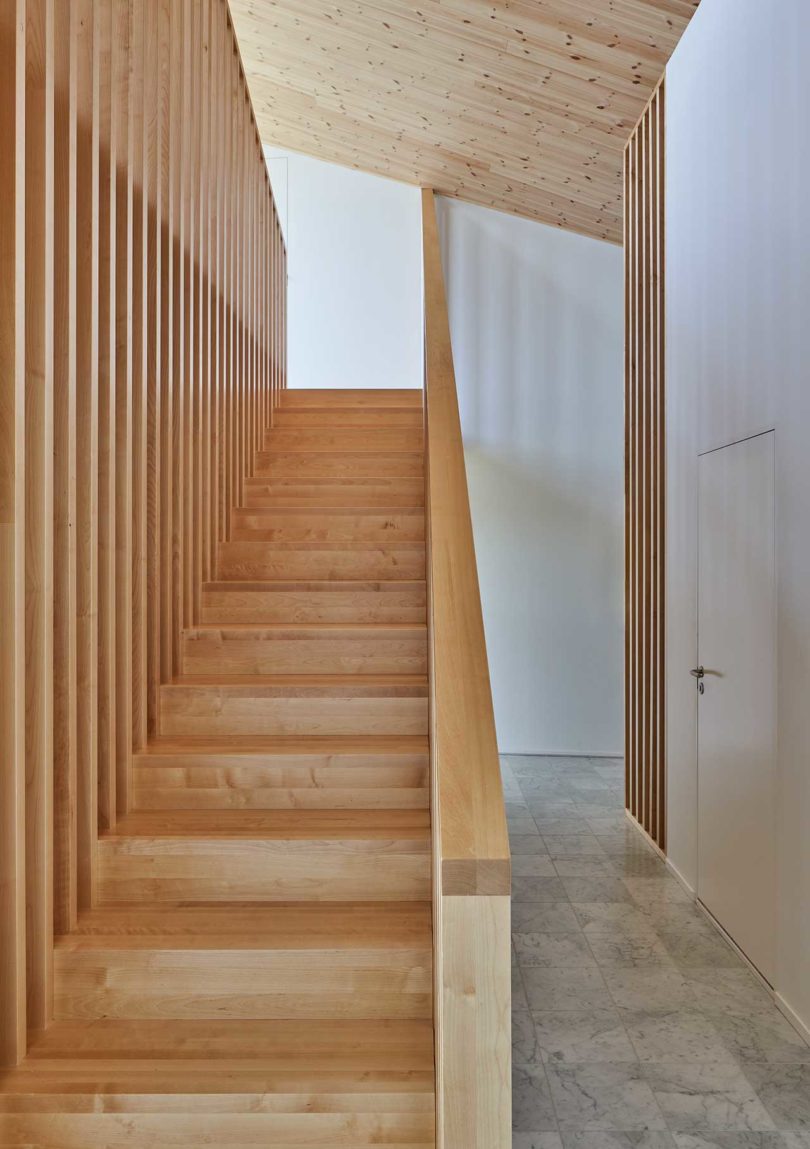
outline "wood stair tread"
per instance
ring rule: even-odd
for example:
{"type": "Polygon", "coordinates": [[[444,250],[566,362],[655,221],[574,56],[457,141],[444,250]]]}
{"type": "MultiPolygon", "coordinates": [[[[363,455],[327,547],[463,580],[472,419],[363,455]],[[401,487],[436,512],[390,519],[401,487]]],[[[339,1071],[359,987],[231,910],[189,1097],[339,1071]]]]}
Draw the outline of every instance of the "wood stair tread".
{"type": "Polygon", "coordinates": [[[101,1019],[90,1022],[59,1023],[34,1036],[29,1057],[32,1062],[57,1059],[110,1061],[125,1058],[167,1062],[228,1060],[264,1062],[267,1068],[335,1068],[335,1057],[341,1058],[341,1064],[394,1069],[424,1069],[433,1066],[433,1027],[429,1021],[336,1021],[321,1019],[312,1022],[290,1021],[110,1021],[101,1019]]]}
{"type": "Polygon", "coordinates": [[[297,579],[231,580],[221,580],[205,583],[202,592],[235,592],[233,593],[280,591],[345,592],[368,591],[384,593],[396,593],[405,590],[425,590],[426,579],[392,579],[323,579],[317,580],[297,579]]]}
{"type": "Polygon", "coordinates": [[[250,756],[276,754],[308,756],[330,754],[429,754],[429,739],[424,736],[391,735],[331,736],[271,736],[196,737],[192,736],[156,738],[134,756],[143,762],[147,762],[150,756],[221,754],[250,756]]]}
{"type": "Polygon", "coordinates": [[[308,950],[318,948],[339,949],[384,949],[408,947],[431,947],[431,906],[429,902],[374,902],[320,903],[295,902],[271,904],[216,904],[190,906],[178,902],[148,907],[137,903],[82,912],[72,933],[56,938],[55,945],[61,952],[104,948],[308,950]]]}
{"type": "Polygon", "coordinates": [[[428,839],[430,832],[430,815],[428,810],[367,810],[275,809],[271,810],[207,810],[133,811],[121,818],[114,832],[101,836],[104,842],[121,841],[130,838],[164,838],[203,839],[218,838],[288,840],[369,839],[428,839]]]}
{"type": "Polygon", "coordinates": [[[307,637],[325,635],[331,637],[353,636],[364,637],[384,636],[390,634],[395,636],[409,633],[424,634],[427,629],[426,623],[401,622],[397,623],[301,623],[291,622],[289,623],[197,623],[183,632],[184,636],[192,636],[197,633],[222,633],[249,634],[258,632],[280,637],[307,637]]]}
{"type": "Polygon", "coordinates": [[[300,695],[315,694],[340,695],[346,692],[352,694],[401,693],[413,696],[426,696],[428,684],[426,675],[417,674],[317,674],[299,675],[289,674],[267,675],[185,675],[163,685],[164,690],[176,687],[219,687],[223,689],[245,689],[255,693],[284,694],[293,692],[300,695]]]}

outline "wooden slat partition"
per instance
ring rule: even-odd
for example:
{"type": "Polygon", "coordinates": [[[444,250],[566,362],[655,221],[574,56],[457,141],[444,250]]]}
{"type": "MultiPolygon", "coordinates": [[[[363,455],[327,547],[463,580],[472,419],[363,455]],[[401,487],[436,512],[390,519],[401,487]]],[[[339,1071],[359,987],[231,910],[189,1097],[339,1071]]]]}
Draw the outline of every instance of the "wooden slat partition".
{"type": "Polygon", "coordinates": [[[625,155],[626,415],[626,799],[627,810],[662,851],[666,851],[665,666],[665,434],[664,271],[664,83],[662,79],[628,143],[625,155]]]}
{"type": "Polygon", "coordinates": [[[437,1091],[437,1144],[443,1149],[507,1149],[511,1144],[511,1025],[510,856],[492,704],[434,196],[430,189],[423,191],[423,243],[425,323],[425,420],[428,607],[431,695],[430,722],[434,867],[435,1010],[437,1091]]]}
{"type": "Polygon", "coordinates": [[[158,687],[176,674],[183,627],[198,619],[203,581],[216,579],[216,558],[243,469],[286,383],[286,254],[226,0],[0,0],[0,519],[0,1064],[17,1064],[26,1053],[27,1033],[50,1022],[53,935],[67,933],[96,897],[96,843],[129,809],[131,756],[158,731],[158,687]]]}

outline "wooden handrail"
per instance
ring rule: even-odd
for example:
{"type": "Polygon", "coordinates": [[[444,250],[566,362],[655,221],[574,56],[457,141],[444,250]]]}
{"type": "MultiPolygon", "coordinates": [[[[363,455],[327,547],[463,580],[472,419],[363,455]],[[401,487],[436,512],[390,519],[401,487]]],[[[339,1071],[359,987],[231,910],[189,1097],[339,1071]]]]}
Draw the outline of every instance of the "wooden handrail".
{"type": "Polygon", "coordinates": [[[439,240],[433,191],[423,190],[423,254],[425,326],[425,427],[428,607],[430,678],[431,809],[434,863],[434,1002],[438,1149],[508,1149],[511,1145],[511,1006],[510,855],[498,755],[439,240]]]}
{"type": "Polygon", "coordinates": [[[433,191],[423,190],[423,233],[425,340],[426,498],[429,528],[429,558],[428,569],[432,663],[432,755],[435,766],[434,782],[442,894],[510,894],[510,855],[494,719],[449,326],[433,191]]]}

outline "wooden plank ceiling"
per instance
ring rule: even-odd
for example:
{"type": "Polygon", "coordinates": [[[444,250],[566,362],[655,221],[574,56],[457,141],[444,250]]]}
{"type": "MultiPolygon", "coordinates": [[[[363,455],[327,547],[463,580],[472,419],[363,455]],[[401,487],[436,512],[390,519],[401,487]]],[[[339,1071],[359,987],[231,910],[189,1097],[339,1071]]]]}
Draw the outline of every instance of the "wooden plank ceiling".
{"type": "Polygon", "coordinates": [[[434,189],[441,193],[617,242],[621,240],[622,159],[625,144],[699,0],[229,0],[264,142],[434,189]]]}

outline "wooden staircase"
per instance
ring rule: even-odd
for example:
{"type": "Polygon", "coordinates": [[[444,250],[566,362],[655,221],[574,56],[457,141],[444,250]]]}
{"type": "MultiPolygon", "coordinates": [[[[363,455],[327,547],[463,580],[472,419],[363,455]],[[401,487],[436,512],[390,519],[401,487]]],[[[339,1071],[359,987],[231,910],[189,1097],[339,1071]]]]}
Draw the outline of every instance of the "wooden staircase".
{"type": "Polygon", "coordinates": [[[219,544],[215,580],[202,586],[200,624],[182,633],[180,676],[160,686],[158,736],[134,757],[132,808],[98,844],[96,905],[55,945],[53,1023],[31,1037],[28,1055],[0,1086],[0,1143],[10,1147],[163,1149],[176,1145],[425,1149],[434,1142],[434,1063],[422,391],[287,391],[245,480],[243,502],[231,511],[227,540],[219,544]]]}

